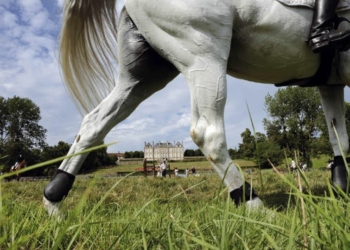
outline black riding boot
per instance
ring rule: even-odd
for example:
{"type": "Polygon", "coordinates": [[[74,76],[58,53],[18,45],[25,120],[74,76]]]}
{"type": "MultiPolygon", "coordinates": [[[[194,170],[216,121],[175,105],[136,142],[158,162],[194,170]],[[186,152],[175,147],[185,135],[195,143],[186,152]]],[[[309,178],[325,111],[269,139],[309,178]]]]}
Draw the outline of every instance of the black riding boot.
{"type": "Polygon", "coordinates": [[[348,174],[347,171],[345,164],[348,164],[343,160],[342,156],[335,156],[334,158],[334,162],[332,165],[332,185],[333,187],[337,187],[341,189],[345,192],[347,191],[348,174]]]}
{"type": "Polygon", "coordinates": [[[316,0],[312,23],[311,27],[308,41],[311,48],[314,53],[318,53],[331,48],[337,48],[341,51],[349,50],[350,46],[350,30],[342,31],[338,30],[334,30],[335,18],[336,16],[335,11],[338,4],[340,0],[316,0]]]}

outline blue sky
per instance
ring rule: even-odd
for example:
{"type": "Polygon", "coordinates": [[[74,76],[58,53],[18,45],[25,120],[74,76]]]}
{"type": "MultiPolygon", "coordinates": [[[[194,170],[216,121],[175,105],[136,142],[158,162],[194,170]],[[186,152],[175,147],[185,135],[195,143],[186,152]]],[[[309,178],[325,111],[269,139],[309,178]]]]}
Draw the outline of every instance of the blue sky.
{"type": "MultiPolygon", "coordinates": [[[[56,55],[58,46],[57,39],[61,24],[60,16],[63,0],[0,0],[0,95],[6,98],[16,96],[29,98],[40,107],[42,118],[40,124],[47,129],[47,141],[49,145],[56,145],[60,140],[71,144],[78,132],[82,119],[66,91],[61,79],[56,55]]],[[[119,141],[116,145],[109,147],[108,152],[118,152],[143,150],[144,142],[175,141],[183,141],[186,149],[197,149],[196,145],[192,141],[189,135],[190,121],[190,95],[183,77],[179,76],[164,89],[158,92],[141,104],[134,113],[112,130],[106,138],[104,142],[119,141]]],[[[266,116],[264,105],[264,98],[268,93],[273,94],[278,90],[273,85],[257,84],[228,77],[228,95],[225,113],[225,123],[228,148],[236,148],[241,141],[240,134],[247,128],[251,129],[251,124],[247,109],[247,103],[251,112],[256,130],[263,133],[262,119],[266,116]]]]}

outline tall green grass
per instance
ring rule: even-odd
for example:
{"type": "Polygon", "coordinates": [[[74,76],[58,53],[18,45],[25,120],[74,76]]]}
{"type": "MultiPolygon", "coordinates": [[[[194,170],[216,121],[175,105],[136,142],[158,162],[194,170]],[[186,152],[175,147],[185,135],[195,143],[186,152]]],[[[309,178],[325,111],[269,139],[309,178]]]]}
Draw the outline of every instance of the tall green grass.
{"type": "Polygon", "coordinates": [[[47,182],[0,182],[0,249],[350,249],[349,198],[343,193],[335,194],[329,184],[330,172],[314,169],[309,172],[277,173],[272,170],[264,170],[253,172],[242,172],[256,190],[267,206],[259,210],[250,210],[243,206],[236,207],[230,199],[228,190],[222,185],[222,181],[215,175],[184,178],[166,178],[142,177],[106,178],[98,177],[87,179],[83,178],[77,179],[69,195],[62,204],[61,208],[63,219],[48,216],[41,203],[43,190],[47,182]]]}
{"type": "MultiPolygon", "coordinates": [[[[348,214],[350,210],[347,197],[336,198],[327,184],[330,173],[326,171],[313,170],[300,177],[295,173],[285,173],[281,175],[265,169],[262,173],[265,189],[263,199],[267,207],[259,211],[249,211],[243,206],[236,207],[231,200],[226,189],[219,189],[221,181],[217,176],[208,176],[184,178],[167,178],[139,177],[78,179],[61,207],[64,219],[60,221],[49,217],[41,204],[42,192],[47,182],[19,182],[1,183],[1,194],[2,206],[0,212],[0,249],[349,249],[350,236],[348,214]],[[303,208],[300,204],[303,199],[303,208]]],[[[251,179],[259,194],[260,173],[246,174],[246,179],[251,179]]]]}

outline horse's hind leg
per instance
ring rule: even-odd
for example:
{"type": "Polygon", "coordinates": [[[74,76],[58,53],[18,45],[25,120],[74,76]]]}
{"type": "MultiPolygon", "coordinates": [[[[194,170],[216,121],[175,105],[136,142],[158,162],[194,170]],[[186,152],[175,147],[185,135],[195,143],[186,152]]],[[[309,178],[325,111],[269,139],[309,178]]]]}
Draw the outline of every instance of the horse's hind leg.
{"type": "MultiPolygon", "coordinates": [[[[118,84],[105,100],[83,119],[82,125],[77,137],[70,149],[69,154],[73,154],[100,143],[111,129],[117,124],[129,116],[141,102],[153,94],[167,85],[178,73],[175,67],[155,52],[144,39],[137,29],[127,13],[123,11],[120,18],[118,39],[119,43],[119,67],[118,84]]],[[[63,161],[52,181],[46,187],[44,191],[44,202],[50,214],[58,211],[58,204],[67,195],[73,184],[75,176],[78,172],[87,154],[83,154],[63,161]]]]}
{"type": "Polygon", "coordinates": [[[345,193],[347,186],[348,176],[344,161],[342,157],[342,152],[346,156],[348,152],[349,148],[348,134],[347,133],[345,119],[344,96],[344,86],[321,86],[319,88],[323,109],[326,119],[329,134],[329,138],[333,149],[334,155],[334,163],[332,167],[332,185],[341,188],[345,193]]]}

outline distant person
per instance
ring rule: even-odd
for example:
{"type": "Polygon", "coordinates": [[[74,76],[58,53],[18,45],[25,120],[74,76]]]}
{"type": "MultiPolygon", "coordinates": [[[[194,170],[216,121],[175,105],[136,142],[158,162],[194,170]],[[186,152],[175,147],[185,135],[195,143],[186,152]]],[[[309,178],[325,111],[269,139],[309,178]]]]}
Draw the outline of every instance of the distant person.
{"type": "Polygon", "coordinates": [[[167,166],[164,160],[160,166],[161,172],[162,177],[166,177],[166,170],[167,166]]]}
{"type": "Polygon", "coordinates": [[[296,169],[296,165],[294,160],[292,160],[291,166],[291,170],[295,170],[296,169]]]}
{"type": "Polygon", "coordinates": [[[193,175],[197,174],[196,173],[196,169],[194,167],[193,165],[191,170],[193,175]]]}
{"type": "Polygon", "coordinates": [[[185,176],[187,177],[189,173],[189,169],[187,167],[185,171],[185,176]]]}
{"type": "Polygon", "coordinates": [[[175,167],[174,172],[175,176],[178,176],[178,169],[176,168],[175,167]]]}
{"type": "Polygon", "coordinates": [[[308,164],[305,163],[301,164],[301,169],[302,171],[306,171],[307,169],[307,165],[308,164]]]}
{"type": "Polygon", "coordinates": [[[19,164],[24,160],[23,154],[21,153],[19,153],[16,163],[12,166],[12,170],[16,170],[17,169],[19,164]]]}

